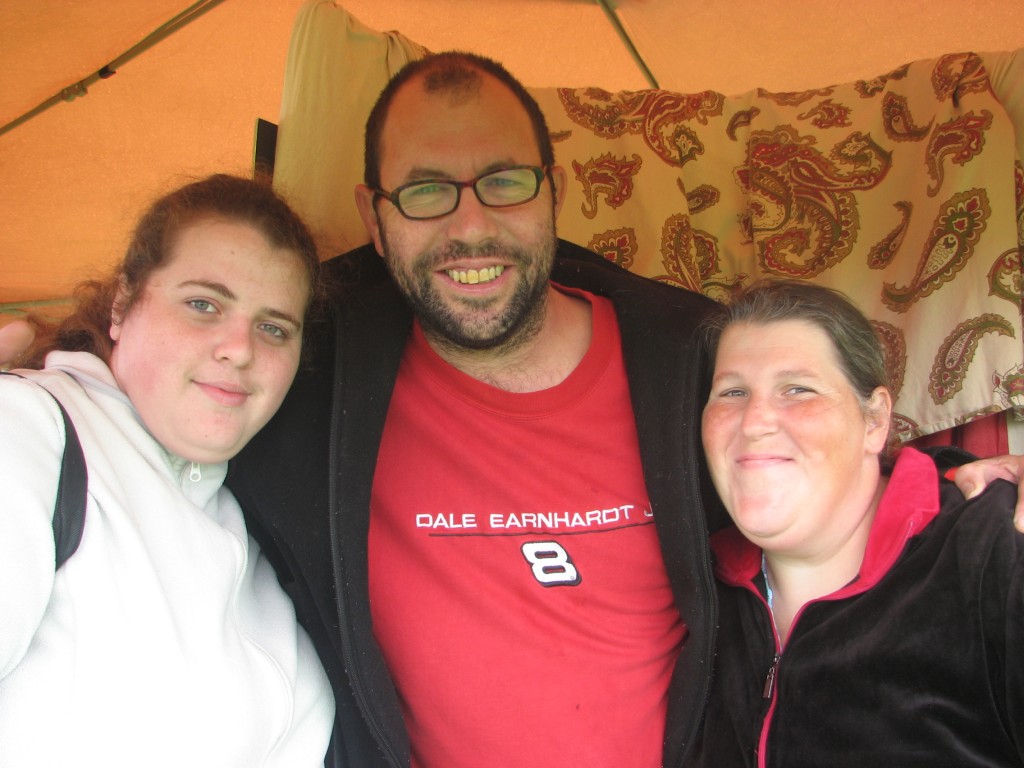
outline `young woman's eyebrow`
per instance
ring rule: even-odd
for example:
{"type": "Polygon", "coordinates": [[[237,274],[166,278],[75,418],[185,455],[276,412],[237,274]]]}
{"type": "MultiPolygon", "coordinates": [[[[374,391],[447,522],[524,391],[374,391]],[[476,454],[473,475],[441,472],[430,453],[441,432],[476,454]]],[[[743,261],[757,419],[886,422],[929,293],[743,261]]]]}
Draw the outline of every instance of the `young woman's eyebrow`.
{"type": "Polygon", "coordinates": [[[232,300],[237,298],[233,292],[225,285],[218,282],[203,280],[187,280],[178,284],[178,288],[186,288],[191,286],[195,286],[207,289],[215,292],[219,294],[223,297],[232,300]]]}

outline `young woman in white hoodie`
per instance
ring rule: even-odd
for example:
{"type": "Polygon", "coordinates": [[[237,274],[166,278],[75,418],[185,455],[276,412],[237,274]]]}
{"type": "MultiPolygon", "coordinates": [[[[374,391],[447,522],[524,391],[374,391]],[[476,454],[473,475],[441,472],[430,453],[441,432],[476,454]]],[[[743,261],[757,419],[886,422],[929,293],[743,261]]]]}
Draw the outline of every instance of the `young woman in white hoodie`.
{"type": "Polygon", "coordinates": [[[326,676],[286,594],[246,529],[240,509],[223,482],[228,461],[270,419],[286,393],[299,365],[303,331],[321,284],[315,246],[303,223],[266,184],[220,174],[181,188],[159,199],[140,220],[123,261],[111,280],[80,286],[75,312],[54,332],[37,341],[28,358],[46,356],[42,370],[20,370],[0,378],[0,766],[58,766],[322,766],[333,722],[334,703],[326,676]],[[54,396],[69,413],[80,440],[89,473],[84,533],[76,553],[56,569],[52,520],[65,440],[63,421],[54,396]]]}

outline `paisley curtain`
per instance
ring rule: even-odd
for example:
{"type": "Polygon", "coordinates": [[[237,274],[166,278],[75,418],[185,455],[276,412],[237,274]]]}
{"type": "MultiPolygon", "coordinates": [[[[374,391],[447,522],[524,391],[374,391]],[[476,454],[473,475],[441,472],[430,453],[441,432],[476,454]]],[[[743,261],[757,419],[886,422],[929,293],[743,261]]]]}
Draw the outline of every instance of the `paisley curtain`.
{"type": "MultiPolygon", "coordinates": [[[[558,224],[559,236],[586,246],[639,274],[724,301],[736,287],[765,275],[809,279],[845,291],[871,319],[884,345],[896,400],[896,427],[903,440],[919,438],[1024,406],[1024,354],[1021,317],[1021,246],[1024,224],[1023,123],[1024,51],[996,54],[957,53],[910,63],[882,76],[796,93],[751,92],[733,97],[710,91],[688,94],[659,90],[611,93],[596,87],[531,89],[548,118],[559,164],[567,168],[570,184],[558,224]]],[[[287,68],[275,182],[318,228],[327,252],[336,253],[366,242],[350,191],[362,179],[361,147],[354,141],[381,86],[406,60],[426,54],[424,49],[398,33],[380,34],[364,27],[331,2],[311,2],[299,13],[287,68]],[[330,164],[325,161],[325,145],[334,147],[330,164]],[[339,134],[352,139],[339,147],[339,134]]],[[[986,455],[1006,448],[1005,431],[988,423],[967,447],[986,455]]]]}
{"type": "Polygon", "coordinates": [[[753,92],[730,98],[714,92],[687,94],[653,91],[609,93],[598,88],[537,90],[555,138],[558,161],[569,170],[571,181],[559,233],[638,273],[722,300],[736,287],[764,275],[809,279],[845,291],[872,320],[885,347],[896,399],[897,429],[904,440],[946,429],[1023,404],[1020,241],[1024,219],[1024,182],[1014,126],[995,89],[983,58],[968,52],[912,63],[877,78],[796,93],[753,92]]]}

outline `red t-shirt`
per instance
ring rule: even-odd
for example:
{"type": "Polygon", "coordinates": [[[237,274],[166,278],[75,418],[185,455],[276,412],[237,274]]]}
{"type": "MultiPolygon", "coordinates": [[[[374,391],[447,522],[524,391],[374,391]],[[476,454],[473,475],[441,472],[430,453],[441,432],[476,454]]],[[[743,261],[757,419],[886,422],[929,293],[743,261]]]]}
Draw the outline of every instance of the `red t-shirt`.
{"type": "Polygon", "coordinates": [[[509,393],[481,383],[447,364],[429,347],[418,325],[404,354],[386,424],[373,488],[369,543],[371,604],[375,633],[397,685],[412,745],[413,765],[452,768],[518,766],[660,766],[669,679],[685,633],[668,582],[644,484],[616,317],[610,301],[568,290],[593,304],[593,335],[589,351],[573,373],[558,386],[534,393],[509,393]]]}

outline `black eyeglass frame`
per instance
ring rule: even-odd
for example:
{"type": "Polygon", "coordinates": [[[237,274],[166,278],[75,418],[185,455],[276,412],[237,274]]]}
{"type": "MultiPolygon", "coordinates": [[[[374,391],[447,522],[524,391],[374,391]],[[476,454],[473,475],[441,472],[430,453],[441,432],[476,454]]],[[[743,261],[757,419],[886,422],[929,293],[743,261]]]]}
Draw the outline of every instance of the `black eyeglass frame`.
{"type": "Polygon", "coordinates": [[[441,218],[449,215],[456,211],[461,201],[461,194],[464,188],[471,188],[480,203],[486,207],[498,209],[516,207],[530,202],[538,197],[545,176],[550,178],[550,168],[530,165],[513,165],[488,171],[468,181],[461,181],[450,179],[421,179],[401,185],[390,192],[377,188],[371,188],[375,199],[382,198],[388,200],[404,218],[414,221],[424,221],[441,218]],[[527,168],[532,171],[536,179],[536,188],[531,196],[521,201],[505,204],[492,204],[483,200],[475,185],[482,180],[496,173],[527,168]],[[453,207],[444,213],[427,216],[409,216],[398,202],[399,195],[406,189],[425,184],[444,184],[455,187],[456,192],[453,207]]]}

